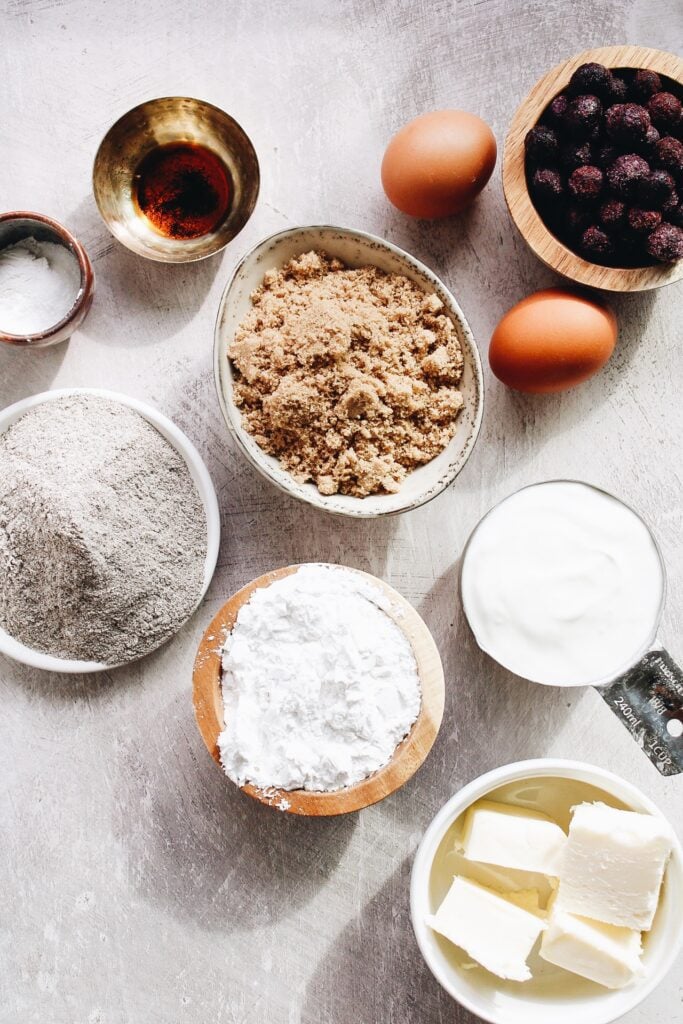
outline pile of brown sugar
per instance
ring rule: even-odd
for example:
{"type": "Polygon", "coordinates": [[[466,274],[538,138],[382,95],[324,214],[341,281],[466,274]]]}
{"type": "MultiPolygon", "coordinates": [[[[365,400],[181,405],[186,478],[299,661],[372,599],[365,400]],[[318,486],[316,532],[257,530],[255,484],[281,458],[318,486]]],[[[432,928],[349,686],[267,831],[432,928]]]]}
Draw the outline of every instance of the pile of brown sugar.
{"type": "Polygon", "coordinates": [[[457,388],[464,360],[454,325],[437,294],[427,294],[404,276],[386,273],[370,265],[353,270],[322,252],[311,251],[268,273],[251,298],[252,306],[236,332],[228,351],[236,370],[233,399],[242,412],[243,425],[267,453],[274,455],[299,482],[314,481],[323,495],[342,493],[361,497],[380,492],[396,492],[408,472],[436,456],[452,438],[463,399],[457,388]]]}

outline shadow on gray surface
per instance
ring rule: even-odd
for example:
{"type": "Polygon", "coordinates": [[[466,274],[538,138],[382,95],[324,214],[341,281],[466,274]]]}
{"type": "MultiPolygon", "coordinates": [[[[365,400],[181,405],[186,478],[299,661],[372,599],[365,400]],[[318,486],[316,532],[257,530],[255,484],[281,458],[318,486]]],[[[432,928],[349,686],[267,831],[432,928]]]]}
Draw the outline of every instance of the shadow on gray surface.
{"type": "Polygon", "coordinates": [[[134,348],[147,343],[162,341],[177,334],[197,315],[221,265],[222,253],[201,261],[178,264],[161,263],[141,257],[128,250],[110,234],[100,217],[93,196],[88,196],[67,218],[66,223],[84,245],[92,261],[96,278],[96,291],[92,309],[86,322],[88,336],[97,342],[117,348],[134,348]],[[126,311],[125,319],[119,318],[118,309],[126,311]],[[112,331],[112,321],[120,326],[112,331]]]}
{"type": "MultiPolygon", "coordinates": [[[[393,799],[400,802],[400,813],[422,830],[451,795],[472,779],[503,764],[545,755],[548,742],[561,732],[569,714],[573,714],[584,694],[583,689],[571,690],[540,686],[515,676],[497,664],[477,646],[466,620],[459,596],[460,558],[436,582],[418,608],[434,637],[441,655],[445,677],[445,708],[441,728],[429,756],[414,778],[393,799]],[[447,617],[437,618],[439,609],[451,609],[447,617]]],[[[379,814],[394,814],[389,802],[378,805],[379,814]]]]}
{"type": "Polygon", "coordinates": [[[6,398],[5,407],[25,398],[50,389],[66,353],[69,341],[44,348],[29,349],[0,344],[0,378],[2,382],[3,394],[6,398]]]}
{"type": "Polygon", "coordinates": [[[353,833],[358,818],[350,816],[328,819],[304,819],[268,808],[242,794],[211,759],[198,734],[187,695],[181,695],[137,733],[145,739],[131,738],[120,745],[117,758],[114,832],[126,850],[131,886],[139,896],[179,918],[192,919],[204,928],[228,934],[271,923],[307,903],[332,874],[353,833]]]}
{"type": "Polygon", "coordinates": [[[423,961],[413,934],[409,910],[409,886],[411,859],[406,859],[378,892],[344,929],[321,960],[306,988],[300,1024],[377,1022],[383,1024],[438,1024],[447,1021],[457,1024],[474,1024],[480,1020],[460,1007],[438,984],[423,961]]]}
{"type": "Polygon", "coordinates": [[[108,698],[113,688],[119,693],[136,687],[141,680],[142,670],[136,670],[137,662],[124,670],[113,669],[101,672],[82,674],[71,674],[46,671],[21,664],[0,654],[0,675],[5,685],[15,685],[27,691],[33,699],[44,701],[54,704],[61,702],[72,705],[78,702],[88,703],[95,700],[108,698]]]}

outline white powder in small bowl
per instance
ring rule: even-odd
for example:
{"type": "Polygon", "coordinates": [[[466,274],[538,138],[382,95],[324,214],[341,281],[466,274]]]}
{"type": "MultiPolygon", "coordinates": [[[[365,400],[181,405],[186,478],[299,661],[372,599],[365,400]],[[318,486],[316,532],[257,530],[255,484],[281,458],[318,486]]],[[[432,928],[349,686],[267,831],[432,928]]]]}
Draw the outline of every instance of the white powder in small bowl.
{"type": "Polygon", "coordinates": [[[66,246],[51,241],[39,241],[30,236],[0,250],[0,331],[20,336],[36,334],[49,330],[63,319],[75,304],[80,288],[81,273],[77,259],[66,246]]]}
{"type": "Polygon", "coordinates": [[[229,777],[240,786],[250,783],[262,789],[333,791],[355,784],[386,765],[418,716],[421,703],[421,688],[413,649],[402,631],[387,613],[391,603],[381,589],[351,570],[323,565],[307,565],[288,576],[254,592],[240,611],[224,647],[222,684],[225,726],[218,740],[222,764],[229,777]]]}

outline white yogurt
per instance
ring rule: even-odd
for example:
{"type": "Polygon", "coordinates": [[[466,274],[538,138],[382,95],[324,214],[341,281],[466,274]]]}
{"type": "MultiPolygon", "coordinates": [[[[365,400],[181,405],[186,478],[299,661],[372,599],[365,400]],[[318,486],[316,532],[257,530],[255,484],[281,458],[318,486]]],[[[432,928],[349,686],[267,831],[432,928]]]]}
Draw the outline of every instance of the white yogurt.
{"type": "Polygon", "coordinates": [[[584,483],[548,482],[523,489],[503,501],[484,518],[472,535],[463,564],[461,586],[464,610],[480,647],[512,672],[536,682],[567,686],[606,682],[635,663],[654,639],[664,592],[664,572],[659,554],[647,527],[637,515],[618,500],[584,483]]]}

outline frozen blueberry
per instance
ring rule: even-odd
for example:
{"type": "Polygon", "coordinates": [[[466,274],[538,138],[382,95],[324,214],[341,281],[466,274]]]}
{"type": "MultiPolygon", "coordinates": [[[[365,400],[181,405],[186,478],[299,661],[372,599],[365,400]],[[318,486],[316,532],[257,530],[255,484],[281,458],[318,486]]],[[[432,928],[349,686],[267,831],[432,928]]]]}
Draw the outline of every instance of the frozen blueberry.
{"type": "Polygon", "coordinates": [[[655,259],[661,262],[673,262],[683,257],[683,229],[675,225],[667,223],[662,223],[651,232],[647,239],[646,247],[649,254],[655,259]]]}
{"type": "Polygon", "coordinates": [[[602,191],[604,180],[603,172],[597,167],[589,165],[584,165],[574,170],[568,180],[568,188],[573,197],[579,201],[588,202],[596,200],[602,191]]]}
{"type": "Polygon", "coordinates": [[[581,247],[584,252],[590,256],[603,257],[612,254],[612,243],[610,238],[604,230],[597,226],[589,226],[583,233],[581,237],[581,247]]]}
{"type": "Polygon", "coordinates": [[[645,178],[640,181],[637,188],[638,198],[647,209],[661,209],[675,191],[675,183],[673,177],[666,171],[662,169],[655,169],[645,178]]]}
{"type": "Polygon", "coordinates": [[[549,105],[546,112],[547,118],[553,126],[558,127],[562,124],[569,102],[569,98],[563,93],[559,93],[552,101],[549,105]]]}
{"type": "Polygon", "coordinates": [[[591,145],[587,142],[582,143],[570,142],[561,146],[560,151],[560,164],[569,172],[570,172],[581,166],[592,163],[593,158],[591,145]]]}
{"type": "Polygon", "coordinates": [[[670,92],[658,92],[649,99],[647,107],[651,121],[661,132],[668,133],[679,129],[683,107],[680,100],[670,92]]]}
{"type": "Polygon", "coordinates": [[[652,95],[661,91],[662,87],[661,79],[657,73],[651,70],[645,69],[639,69],[635,75],[631,85],[631,93],[635,102],[641,103],[645,103],[652,95]]]}
{"type": "Polygon", "coordinates": [[[639,207],[633,207],[629,209],[627,217],[629,227],[634,231],[638,233],[650,233],[660,224],[662,219],[661,212],[657,210],[646,210],[639,207]]]}
{"type": "Polygon", "coordinates": [[[557,171],[550,169],[539,169],[534,174],[531,181],[533,192],[540,201],[547,201],[558,200],[564,195],[564,187],[561,176],[557,171]]]}
{"type": "Polygon", "coordinates": [[[683,175],[683,143],[676,139],[670,136],[664,136],[655,145],[655,162],[662,168],[668,171],[675,177],[683,175]]]}
{"type": "Polygon", "coordinates": [[[607,170],[607,178],[610,186],[617,195],[623,198],[628,198],[634,194],[638,183],[649,175],[650,171],[649,165],[641,156],[632,153],[620,156],[613,162],[607,170]]]}
{"type": "Polygon", "coordinates": [[[626,82],[618,76],[613,75],[603,91],[602,96],[604,101],[608,106],[614,104],[625,103],[628,95],[628,88],[626,82]]]}
{"type": "Polygon", "coordinates": [[[599,99],[593,94],[577,96],[569,103],[565,115],[564,124],[572,136],[577,139],[586,139],[594,135],[599,126],[602,113],[602,105],[599,99]]]}
{"type": "Polygon", "coordinates": [[[572,75],[568,87],[568,92],[576,96],[583,94],[601,95],[608,85],[612,76],[609,69],[599,63],[591,62],[580,65],[572,75]]]}
{"type": "Polygon", "coordinates": [[[614,142],[623,146],[636,146],[644,141],[651,123],[648,111],[641,105],[630,103],[616,104],[607,109],[605,117],[605,124],[607,133],[614,142]]]}
{"type": "Polygon", "coordinates": [[[548,166],[556,163],[559,156],[559,143],[557,135],[553,129],[543,125],[536,125],[527,134],[525,138],[525,151],[528,158],[534,166],[548,166]]]}
{"type": "Polygon", "coordinates": [[[652,124],[648,129],[644,140],[637,147],[639,152],[647,157],[653,156],[656,144],[660,138],[660,133],[652,124]]]}
{"type": "Polygon", "coordinates": [[[599,211],[599,218],[602,225],[611,231],[624,225],[626,209],[625,204],[621,201],[616,199],[609,199],[601,204],[599,211]]]}

